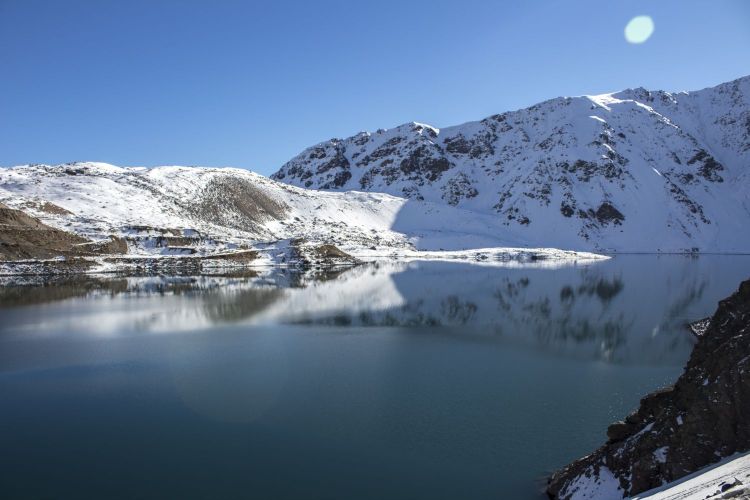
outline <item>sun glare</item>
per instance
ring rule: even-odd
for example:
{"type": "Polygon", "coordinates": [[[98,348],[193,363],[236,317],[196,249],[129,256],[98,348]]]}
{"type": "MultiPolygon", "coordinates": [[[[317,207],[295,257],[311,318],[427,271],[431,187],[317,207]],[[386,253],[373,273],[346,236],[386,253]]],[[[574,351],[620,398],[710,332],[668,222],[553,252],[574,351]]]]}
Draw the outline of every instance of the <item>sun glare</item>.
{"type": "Polygon", "coordinates": [[[643,43],[649,39],[653,33],[654,29],[654,22],[650,16],[640,15],[642,16],[637,16],[630,20],[626,26],[624,32],[626,40],[630,43],[635,44],[643,43]]]}

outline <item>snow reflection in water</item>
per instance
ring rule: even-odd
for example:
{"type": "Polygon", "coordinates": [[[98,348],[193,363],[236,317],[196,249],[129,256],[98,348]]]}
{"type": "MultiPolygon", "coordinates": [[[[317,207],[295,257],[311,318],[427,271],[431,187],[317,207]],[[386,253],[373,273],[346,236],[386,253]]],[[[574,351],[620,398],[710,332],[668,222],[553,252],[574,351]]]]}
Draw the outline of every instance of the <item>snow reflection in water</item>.
{"type": "Polygon", "coordinates": [[[538,266],[488,267],[462,263],[432,262],[381,262],[333,272],[302,273],[281,269],[222,276],[175,277],[122,277],[94,276],[43,281],[39,278],[9,278],[0,290],[1,333],[44,336],[65,335],[105,336],[198,330],[229,323],[251,326],[281,324],[374,327],[425,328],[448,334],[495,338],[569,355],[622,363],[684,363],[692,344],[684,323],[711,313],[717,300],[735,288],[740,270],[750,274],[750,261],[747,257],[619,256],[608,261],[550,269],[538,266]]]}

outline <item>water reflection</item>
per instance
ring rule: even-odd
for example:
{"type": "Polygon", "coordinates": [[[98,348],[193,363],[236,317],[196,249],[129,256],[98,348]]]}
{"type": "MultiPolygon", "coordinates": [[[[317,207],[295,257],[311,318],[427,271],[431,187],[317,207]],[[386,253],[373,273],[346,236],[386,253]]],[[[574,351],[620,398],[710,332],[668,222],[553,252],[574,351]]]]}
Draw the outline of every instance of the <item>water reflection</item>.
{"type": "Polygon", "coordinates": [[[684,328],[685,322],[708,315],[717,301],[735,288],[741,277],[750,274],[750,258],[738,256],[688,258],[681,256],[619,256],[611,260],[589,265],[549,269],[534,267],[496,268],[444,262],[376,263],[331,273],[303,273],[277,269],[231,275],[186,277],[141,276],[134,277],[6,278],[0,289],[0,334],[6,337],[14,335],[115,335],[199,330],[222,324],[268,325],[281,324],[369,327],[429,328],[446,334],[485,338],[498,338],[564,354],[621,363],[683,363],[693,343],[684,328]]]}

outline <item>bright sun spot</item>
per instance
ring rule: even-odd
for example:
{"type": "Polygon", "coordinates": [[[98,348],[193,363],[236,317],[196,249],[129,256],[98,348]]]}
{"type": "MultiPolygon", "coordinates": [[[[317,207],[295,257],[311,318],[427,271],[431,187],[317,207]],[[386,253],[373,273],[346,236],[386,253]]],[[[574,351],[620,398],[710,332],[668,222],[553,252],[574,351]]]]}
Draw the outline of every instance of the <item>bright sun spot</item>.
{"type": "Polygon", "coordinates": [[[651,17],[643,15],[641,16],[637,16],[630,20],[626,26],[624,32],[626,40],[630,43],[635,44],[639,44],[644,42],[650,38],[654,30],[654,23],[651,17]]]}

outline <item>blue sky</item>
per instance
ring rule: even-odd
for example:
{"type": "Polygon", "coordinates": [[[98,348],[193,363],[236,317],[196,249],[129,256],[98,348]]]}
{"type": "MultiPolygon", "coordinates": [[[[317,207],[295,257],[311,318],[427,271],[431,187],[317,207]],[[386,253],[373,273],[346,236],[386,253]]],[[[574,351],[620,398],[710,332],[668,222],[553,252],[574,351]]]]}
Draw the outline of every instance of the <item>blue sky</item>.
{"type": "Polygon", "coordinates": [[[557,96],[599,93],[639,86],[669,90],[698,89],[750,74],[750,0],[674,1],[438,1],[268,1],[264,2],[167,0],[91,1],[0,0],[0,166],[90,160],[125,165],[169,164],[244,167],[269,175],[302,149],[319,141],[415,120],[441,126],[457,124],[557,96]],[[656,27],[652,37],[640,46],[627,43],[622,30],[637,15],[651,15],[656,27]]]}

